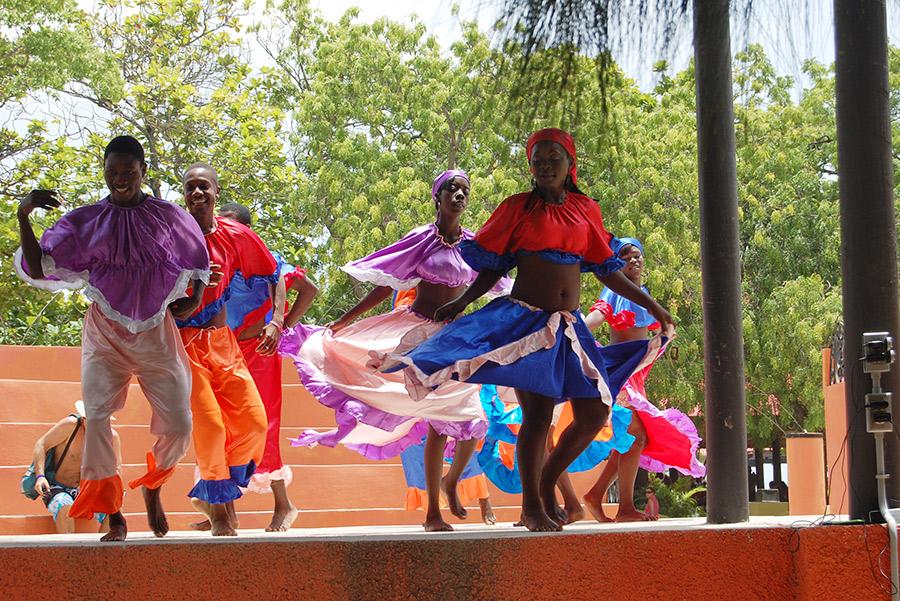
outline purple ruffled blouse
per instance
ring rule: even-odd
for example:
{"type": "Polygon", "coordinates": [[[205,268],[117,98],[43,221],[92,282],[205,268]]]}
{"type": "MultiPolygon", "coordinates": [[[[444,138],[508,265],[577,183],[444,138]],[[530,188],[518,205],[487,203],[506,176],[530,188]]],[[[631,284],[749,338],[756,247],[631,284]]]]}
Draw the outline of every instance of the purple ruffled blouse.
{"type": "MultiPolygon", "coordinates": [[[[459,250],[459,242],[474,239],[474,233],[464,227],[459,239],[453,244],[448,244],[438,230],[436,224],[432,223],[415,228],[398,241],[366,257],[347,263],[341,269],[357,280],[390,287],[396,290],[406,290],[417,286],[420,281],[453,287],[471,284],[479,274],[463,260],[459,250]]],[[[492,295],[507,294],[512,286],[512,280],[504,276],[491,290],[492,295]]]]}
{"type": "Polygon", "coordinates": [[[148,195],[141,204],[133,207],[121,207],[110,203],[108,197],[98,203],[76,209],[66,214],[42,235],[40,242],[45,280],[32,278],[23,259],[21,249],[17,250],[14,259],[18,275],[33,286],[49,290],[85,288],[84,294],[99,306],[105,315],[135,333],[148,330],[162,322],[169,303],[183,296],[190,281],[196,279],[209,282],[209,259],[203,234],[196,222],[186,211],[174,204],[148,195]]]}

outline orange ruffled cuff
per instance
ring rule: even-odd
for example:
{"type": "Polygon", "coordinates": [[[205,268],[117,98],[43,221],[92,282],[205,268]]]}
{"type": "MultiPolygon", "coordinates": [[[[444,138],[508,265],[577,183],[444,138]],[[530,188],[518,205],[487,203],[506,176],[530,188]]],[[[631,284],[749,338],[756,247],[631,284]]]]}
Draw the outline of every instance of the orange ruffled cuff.
{"type": "Polygon", "coordinates": [[[174,473],[175,466],[165,469],[158,469],[155,458],[152,452],[147,452],[147,458],[148,472],[144,475],[136,479],[129,482],[129,487],[132,489],[143,486],[149,489],[156,489],[163,485],[174,473]]]}
{"type": "Polygon", "coordinates": [[[121,510],[124,494],[122,480],[118,474],[101,480],[81,480],[76,499],[69,511],[69,517],[76,518],[93,519],[95,513],[115,514],[121,510]]]}

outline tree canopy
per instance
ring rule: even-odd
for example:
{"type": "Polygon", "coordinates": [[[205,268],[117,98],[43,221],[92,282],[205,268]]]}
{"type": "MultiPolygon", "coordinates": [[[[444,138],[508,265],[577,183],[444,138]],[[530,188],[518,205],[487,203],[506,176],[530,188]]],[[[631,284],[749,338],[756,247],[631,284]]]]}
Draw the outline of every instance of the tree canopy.
{"type": "MultiPolygon", "coordinates": [[[[655,89],[642,91],[612,63],[602,87],[593,56],[576,56],[569,76],[581,99],[577,106],[539,86],[515,90],[533,110],[525,114],[511,98],[525,54],[510,44],[497,48],[474,23],[460,22],[458,40],[444,49],[419,21],[363,23],[351,9],[336,23],[326,21],[303,0],[270,3],[264,19],[248,29],[242,4],[233,0],[105,0],[94,14],[81,13],[68,0],[0,0],[0,47],[14,50],[0,54],[0,104],[12,117],[12,127],[0,131],[0,247],[5,258],[0,267],[0,342],[7,344],[78,344],[85,302],[80,294],[49,294],[29,288],[16,279],[9,260],[18,242],[14,212],[19,195],[36,186],[60,188],[69,208],[98,200],[103,193],[100,159],[103,143],[115,133],[133,133],[148,150],[148,189],[178,203],[181,171],[193,161],[208,161],[219,170],[224,200],[248,204],[255,217],[255,227],[272,248],[307,268],[321,290],[308,319],[321,324],[336,317],[367,291],[338,270],[341,264],[378,249],[434,217],[429,183],[443,169],[460,166],[472,175],[472,200],[463,224],[475,230],[505,196],[530,187],[523,147],[530,130],[549,125],[570,129],[578,142],[580,183],[601,205],[609,231],[639,238],[646,244],[647,286],[678,318],[677,350],[661,361],[649,383],[651,397],[702,417],[703,369],[693,71],[671,72],[665,62],[655,65],[661,76],[655,89]],[[37,102],[60,118],[35,120],[25,108],[37,102]],[[250,46],[262,48],[267,60],[251,60],[250,46]]],[[[833,76],[829,67],[810,61],[805,68],[813,84],[794,102],[789,79],[778,75],[760,47],[751,46],[735,56],[734,71],[750,438],[765,445],[781,430],[822,429],[820,352],[840,314],[840,293],[833,76]]],[[[566,59],[552,49],[528,54],[529,68],[554,70],[566,59]]],[[[584,277],[582,307],[588,308],[600,290],[598,281],[584,277]]],[[[893,104],[900,86],[900,53],[891,51],[893,104]]],[[[40,219],[49,225],[58,215],[51,212],[40,219]]]]}

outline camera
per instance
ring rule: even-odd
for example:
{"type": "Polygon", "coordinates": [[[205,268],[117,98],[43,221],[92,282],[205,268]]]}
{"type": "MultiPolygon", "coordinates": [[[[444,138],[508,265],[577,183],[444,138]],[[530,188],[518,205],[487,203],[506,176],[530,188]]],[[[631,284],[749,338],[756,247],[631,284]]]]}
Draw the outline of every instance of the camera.
{"type": "Polygon", "coordinates": [[[878,373],[890,371],[890,366],[894,361],[895,353],[893,349],[892,337],[886,332],[870,332],[863,334],[863,364],[865,373],[878,373]]]}
{"type": "Polygon", "coordinates": [[[869,393],[865,395],[866,405],[866,428],[868,433],[881,432],[890,432],[893,430],[892,417],[892,396],[890,392],[883,393],[869,393]]]}

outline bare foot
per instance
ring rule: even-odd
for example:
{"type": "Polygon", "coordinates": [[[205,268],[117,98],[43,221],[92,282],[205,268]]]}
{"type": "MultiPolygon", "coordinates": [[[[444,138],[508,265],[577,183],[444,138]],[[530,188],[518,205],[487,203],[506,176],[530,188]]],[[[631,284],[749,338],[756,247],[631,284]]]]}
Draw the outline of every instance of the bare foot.
{"type": "Polygon", "coordinates": [[[604,514],[602,500],[596,499],[588,493],[583,498],[584,503],[591,515],[600,523],[611,523],[615,521],[604,514]]]}
{"type": "Polygon", "coordinates": [[[108,516],[109,530],[100,540],[102,542],[118,542],[125,541],[127,536],[127,526],[125,518],[121,512],[117,512],[108,516]]]}
{"type": "Polygon", "coordinates": [[[571,505],[567,504],[564,510],[566,514],[566,520],[562,525],[567,525],[582,520],[585,516],[585,512],[580,503],[571,505]]]}
{"type": "Polygon", "coordinates": [[[454,531],[451,525],[444,521],[439,513],[435,516],[426,516],[426,521],[422,524],[426,532],[445,532],[454,531]]]}
{"type": "Polygon", "coordinates": [[[459,499],[456,485],[452,487],[447,486],[446,477],[442,477],[440,486],[442,494],[446,497],[451,514],[460,519],[466,519],[468,514],[467,511],[459,499]]]}
{"type": "Polygon", "coordinates": [[[230,522],[227,510],[224,504],[210,504],[210,514],[211,532],[212,536],[237,536],[237,532],[230,522]]]}
{"type": "MultiPolygon", "coordinates": [[[[197,498],[191,498],[190,502],[193,508],[207,517],[208,519],[188,524],[190,529],[197,531],[209,531],[211,528],[210,518],[211,510],[211,505],[205,501],[197,498]]],[[[235,530],[239,528],[239,520],[231,505],[228,509],[227,513],[229,523],[235,530]]]]}
{"type": "Polygon", "coordinates": [[[491,503],[489,498],[485,498],[483,499],[479,499],[479,503],[481,512],[482,520],[485,524],[490,525],[496,525],[496,517],[493,511],[491,503]]]}
{"type": "Polygon", "coordinates": [[[622,511],[621,508],[617,514],[615,521],[618,523],[623,522],[636,522],[647,521],[647,517],[643,513],[636,510],[630,510],[622,511]]]}
{"type": "Polygon", "coordinates": [[[200,513],[209,518],[211,509],[210,504],[198,498],[191,498],[190,502],[193,508],[200,513]]]}
{"type": "Polygon", "coordinates": [[[200,521],[189,523],[189,528],[196,531],[208,531],[212,528],[209,519],[200,521]]]}
{"type": "Polygon", "coordinates": [[[161,488],[149,489],[146,487],[142,487],[142,493],[147,512],[148,524],[156,537],[163,537],[169,532],[169,526],[161,502],[160,496],[161,488]]]}
{"type": "Polygon", "coordinates": [[[559,505],[556,499],[555,486],[549,489],[549,491],[545,491],[541,496],[545,511],[547,516],[558,525],[560,525],[568,523],[568,517],[566,511],[561,507],[559,505]]]}
{"type": "Polygon", "coordinates": [[[268,532],[284,532],[290,529],[299,514],[299,510],[291,504],[286,508],[280,508],[276,507],[271,521],[269,525],[265,530],[268,532]]]}
{"type": "Polygon", "coordinates": [[[529,531],[536,532],[546,532],[561,531],[562,527],[548,516],[543,510],[525,512],[527,511],[523,508],[520,521],[529,531]]]}

